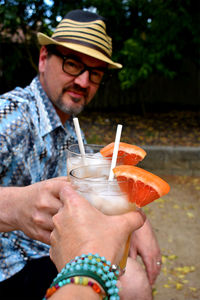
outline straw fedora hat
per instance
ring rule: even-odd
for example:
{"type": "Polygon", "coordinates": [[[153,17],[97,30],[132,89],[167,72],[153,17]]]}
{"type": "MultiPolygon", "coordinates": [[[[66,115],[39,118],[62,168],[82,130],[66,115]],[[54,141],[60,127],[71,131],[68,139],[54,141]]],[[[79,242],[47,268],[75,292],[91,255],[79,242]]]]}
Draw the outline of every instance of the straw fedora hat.
{"type": "Polygon", "coordinates": [[[108,63],[108,67],[117,69],[122,68],[122,65],[111,60],[112,50],[112,39],[107,35],[106,30],[106,25],[103,17],[88,11],[78,10],[74,10],[69,12],[58,25],[55,30],[51,37],[39,32],[37,35],[39,44],[43,45],[47,45],[52,44],[58,45],[74,50],[108,63]]]}

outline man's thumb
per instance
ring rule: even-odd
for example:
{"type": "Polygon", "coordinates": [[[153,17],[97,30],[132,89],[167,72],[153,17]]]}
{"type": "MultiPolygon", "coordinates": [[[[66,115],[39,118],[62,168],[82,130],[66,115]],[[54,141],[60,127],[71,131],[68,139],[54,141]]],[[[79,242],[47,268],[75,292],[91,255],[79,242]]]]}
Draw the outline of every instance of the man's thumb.
{"type": "Polygon", "coordinates": [[[67,203],[74,206],[80,206],[85,204],[89,202],[81,196],[72,186],[71,183],[67,182],[65,186],[60,192],[60,199],[63,203],[63,204],[67,203]]]}
{"type": "Polygon", "coordinates": [[[140,210],[136,211],[129,212],[123,215],[126,219],[128,221],[129,227],[129,233],[131,233],[136,230],[143,226],[144,223],[146,219],[145,213],[140,210]]]}

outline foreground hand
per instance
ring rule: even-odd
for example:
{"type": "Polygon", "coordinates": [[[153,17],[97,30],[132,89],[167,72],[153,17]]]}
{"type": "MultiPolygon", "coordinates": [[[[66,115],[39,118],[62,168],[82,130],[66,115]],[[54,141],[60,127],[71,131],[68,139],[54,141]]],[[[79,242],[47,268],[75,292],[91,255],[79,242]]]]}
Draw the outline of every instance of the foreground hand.
{"type": "Polygon", "coordinates": [[[152,288],[147,277],[147,274],[144,269],[140,262],[132,258],[128,257],[126,266],[126,270],[123,276],[120,277],[118,282],[118,286],[120,290],[120,300],[152,300],[152,288]]]}
{"type": "Polygon", "coordinates": [[[151,285],[154,284],[155,281],[160,272],[161,268],[161,264],[158,264],[158,262],[161,262],[161,255],[159,246],[151,225],[147,218],[143,226],[138,230],[133,233],[131,242],[130,255],[132,258],[136,259],[137,255],[140,255],[142,259],[145,266],[148,278],[151,285]]]}
{"type": "Polygon", "coordinates": [[[90,253],[97,253],[101,256],[104,256],[113,263],[117,263],[121,260],[126,242],[130,233],[143,225],[145,216],[138,212],[132,212],[118,216],[109,216],[105,215],[92,206],[89,202],[72,189],[71,185],[68,183],[67,185],[60,194],[60,198],[63,204],[58,213],[53,217],[54,229],[51,234],[51,243],[50,256],[59,271],[69,261],[78,255],[90,253]]]}
{"type": "Polygon", "coordinates": [[[59,198],[59,193],[62,188],[67,184],[67,177],[60,177],[51,179],[36,183],[22,188],[18,188],[21,197],[18,202],[15,212],[15,229],[23,231],[26,235],[33,239],[49,244],[50,242],[50,234],[53,228],[52,216],[58,211],[62,204],[59,198]]]}

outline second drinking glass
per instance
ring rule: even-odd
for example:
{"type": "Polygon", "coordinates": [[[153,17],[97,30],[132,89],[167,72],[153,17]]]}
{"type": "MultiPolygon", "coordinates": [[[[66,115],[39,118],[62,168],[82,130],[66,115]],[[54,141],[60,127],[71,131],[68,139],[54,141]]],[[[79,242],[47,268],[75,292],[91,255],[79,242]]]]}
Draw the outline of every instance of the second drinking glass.
{"type": "MultiPolygon", "coordinates": [[[[129,211],[137,210],[135,204],[128,201],[128,195],[121,190],[119,184],[124,185],[128,184],[127,181],[123,181],[119,182],[115,180],[109,181],[108,177],[110,170],[110,165],[92,165],[79,167],[71,170],[69,174],[69,178],[74,188],[95,207],[105,214],[110,215],[117,215],[125,213],[129,211]]],[[[119,265],[123,269],[125,268],[128,254],[129,252],[129,239],[126,245],[123,258],[119,265]]]]}

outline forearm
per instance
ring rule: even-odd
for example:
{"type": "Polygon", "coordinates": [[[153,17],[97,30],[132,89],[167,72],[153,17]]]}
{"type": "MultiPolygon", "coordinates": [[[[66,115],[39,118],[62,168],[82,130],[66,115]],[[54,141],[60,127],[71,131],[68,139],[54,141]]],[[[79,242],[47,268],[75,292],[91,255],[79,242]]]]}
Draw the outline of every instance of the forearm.
{"type": "Polygon", "coordinates": [[[83,300],[89,300],[87,299],[95,300],[99,300],[100,298],[100,296],[96,293],[94,292],[92,288],[88,286],[84,286],[72,284],[68,284],[59,289],[48,299],[51,300],[67,300],[65,299],[72,300],[78,300],[76,299],[83,300]]]}
{"type": "Polygon", "coordinates": [[[11,231],[17,229],[16,223],[16,208],[18,202],[19,204],[19,199],[21,192],[22,188],[18,187],[0,187],[0,232],[6,232],[11,231]]]}

